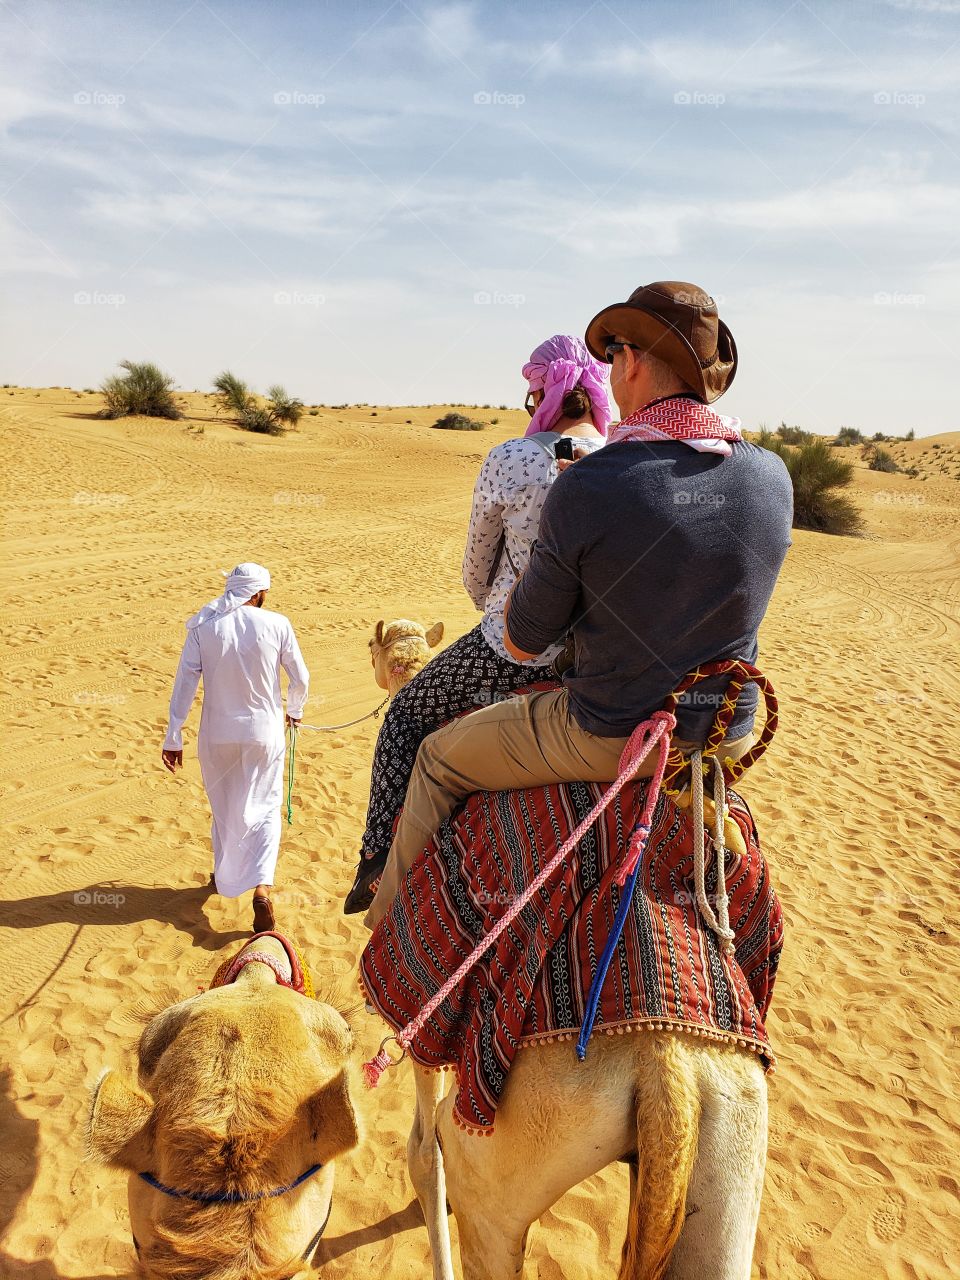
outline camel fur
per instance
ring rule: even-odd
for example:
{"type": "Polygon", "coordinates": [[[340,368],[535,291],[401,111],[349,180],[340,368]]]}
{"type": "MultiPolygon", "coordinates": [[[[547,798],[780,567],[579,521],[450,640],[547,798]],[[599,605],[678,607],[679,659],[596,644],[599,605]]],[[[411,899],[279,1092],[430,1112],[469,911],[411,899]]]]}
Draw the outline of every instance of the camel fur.
{"type": "MultiPolygon", "coordinates": [[[[90,1156],[127,1172],[131,1229],[138,1248],[139,1275],[145,1280],[283,1280],[308,1275],[304,1251],[330,1213],[335,1158],[359,1142],[358,1122],[351,1098],[349,1068],[353,1037],[343,1017],[332,1007],[280,986],[270,966],[254,962],[243,968],[234,984],[210,990],[164,1010],[147,1025],[139,1042],[139,1087],[134,1087],[113,1070],[106,1071],[94,1087],[88,1133],[90,1156]],[[315,1163],[324,1167],[298,1187],[282,1195],[246,1203],[204,1203],[168,1196],[137,1176],[146,1170],[167,1187],[196,1192],[254,1192],[288,1186],[315,1163]]],[[[273,938],[260,938],[249,944],[287,964],[284,948],[273,938]]]]}
{"type": "Polygon", "coordinates": [[[445,1205],[449,1202],[458,1224],[463,1280],[513,1280],[521,1275],[530,1226],[568,1189],[617,1160],[628,1160],[631,1169],[628,1229],[618,1277],[627,1280],[749,1280],[764,1174],[767,1126],[766,1082],[759,1058],[747,1051],[679,1032],[643,1031],[621,1036],[595,1035],[584,1063],[577,1062],[570,1041],[528,1045],[515,1058],[490,1136],[471,1136],[453,1122],[453,1092],[443,1093],[443,1076],[415,1067],[417,1102],[407,1161],[430,1235],[434,1280],[454,1280],[445,1205]]]}
{"type": "Polygon", "coordinates": [[[425,666],[432,656],[431,652],[442,640],[445,624],[438,622],[428,629],[415,622],[405,619],[397,619],[390,622],[378,621],[369,644],[376,682],[379,687],[388,691],[391,698],[425,666]]]}

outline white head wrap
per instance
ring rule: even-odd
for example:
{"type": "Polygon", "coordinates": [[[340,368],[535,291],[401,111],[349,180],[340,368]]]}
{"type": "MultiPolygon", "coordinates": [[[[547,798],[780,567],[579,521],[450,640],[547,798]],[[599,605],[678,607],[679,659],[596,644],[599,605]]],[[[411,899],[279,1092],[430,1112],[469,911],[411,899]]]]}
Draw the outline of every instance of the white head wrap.
{"type": "Polygon", "coordinates": [[[271,582],[269,571],[264,567],[252,562],[244,562],[237,566],[227,577],[225,590],[223,594],[210,602],[187,620],[186,626],[189,631],[213,618],[228,614],[244,604],[259,592],[270,588],[271,582]]]}

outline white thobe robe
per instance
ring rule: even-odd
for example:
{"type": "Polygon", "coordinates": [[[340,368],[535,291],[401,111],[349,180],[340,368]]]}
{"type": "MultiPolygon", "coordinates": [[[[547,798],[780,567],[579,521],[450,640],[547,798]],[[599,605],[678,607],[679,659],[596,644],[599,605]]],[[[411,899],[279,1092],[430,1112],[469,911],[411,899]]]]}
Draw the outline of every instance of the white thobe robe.
{"type": "Polygon", "coordinates": [[[203,781],[212,811],[211,835],[217,892],[232,898],[260,884],[273,884],[279,847],[285,747],[284,717],[280,681],[280,667],[288,674],[287,715],[301,718],[310,679],[290,622],[284,615],[245,604],[188,630],[175,679],[164,750],[182,750],[182,729],[202,677],[203,701],[198,738],[198,753],[203,781]]]}

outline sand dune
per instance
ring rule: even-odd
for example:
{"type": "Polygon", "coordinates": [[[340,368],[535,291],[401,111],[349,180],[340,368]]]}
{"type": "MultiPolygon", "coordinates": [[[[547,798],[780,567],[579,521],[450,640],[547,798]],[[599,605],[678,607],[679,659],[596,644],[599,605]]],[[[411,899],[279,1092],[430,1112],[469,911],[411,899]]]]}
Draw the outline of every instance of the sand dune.
{"type": "MultiPolygon", "coordinates": [[[[219,569],[256,557],[273,571],[272,606],[291,616],[312,673],[310,723],[347,721],[377,705],[365,642],[375,619],[397,614],[445,622],[450,640],[476,620],[457,577],[473,479],[484,451],[527,421],[523,413],[491,411],[499,425],[471,435],[429,430],[440,409],[322,409],[282,441],[247,435],[215,419],[209,398],[189,395],[190,421],[97,420],[98,397],[62,389],[0,391],[7,553],[3,628],[6,659],[2,943],[4,1035],[10,1070],[2,1083],[5,1139],[0,1149],[0,1275],[38,1280],[124,1276],[132,1263],[123,1177],[81,1162],[87,1088],[103,1065],[130,1064],[139,1026],[152,1010],[196,991],[249,925],[244,907],[208,894],[208,819],[195,756],[196,713],[188,726],[185,773],[173,780],[158,759],[169,689],[187,614],[219,590],[219,569]]],[[[782,733],[746,783],[784,903],[789,934],[769,1028],[781,1065],[771,1082],[771,1148],[754,1275],[779,1280],[931,1280],[953,1274],[960,1251],[955,1064],[960,1036],[956,863],[960,836],[960,698],[957,681],[960,433],[895,447],[926,479],[857,470],[856,494],[869,534],[854,541],[798,532],[761,638],[761,664],[781,694],[782,733]]],[[[310,956],[320,984],[354,1000],[354,970],[364,931],[339,913],[360,833],[375,725],[368,723],[334,734],[301,738],[294,824],[285,832],[277,915],[310,956]]],[[[328,1277],[425,1275],[427,1242],[403,1162],[413,1089],[401,1071],[376,1093],[360,1096],[369,1138],[341,1167],[323,1256],[328,1277]]],[[[625,1217],[626,1175],[614,1168],[565,1196],[534,1233],[526,1276],[549,1280],[615,1275],[625,1217]]],[[[362,1049],[372,1051],[383,1030],[360,1017],[362,1049]]]]}

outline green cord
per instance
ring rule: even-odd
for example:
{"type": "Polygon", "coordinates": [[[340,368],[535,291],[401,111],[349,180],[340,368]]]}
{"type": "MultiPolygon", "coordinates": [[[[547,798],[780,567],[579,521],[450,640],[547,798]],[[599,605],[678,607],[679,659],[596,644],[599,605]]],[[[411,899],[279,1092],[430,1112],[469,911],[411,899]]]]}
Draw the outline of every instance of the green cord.
{"type": "Polygon", "coordinates": [[[292,824],[292,805],[295,765],[295,757],[297,730],[295,726],[288,724],[289,758],[288,781],[286,800],[286,819],[288,824],[292,824]]]}

